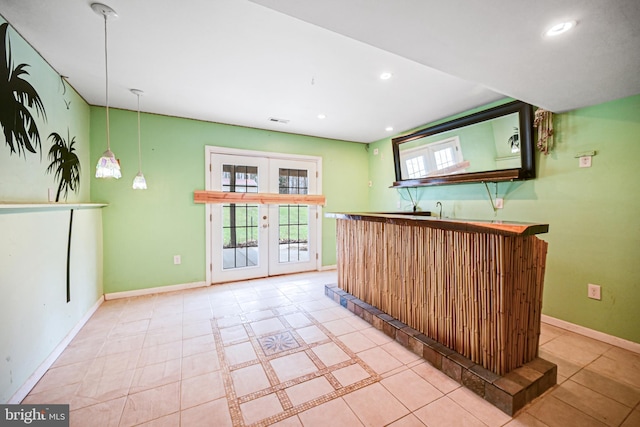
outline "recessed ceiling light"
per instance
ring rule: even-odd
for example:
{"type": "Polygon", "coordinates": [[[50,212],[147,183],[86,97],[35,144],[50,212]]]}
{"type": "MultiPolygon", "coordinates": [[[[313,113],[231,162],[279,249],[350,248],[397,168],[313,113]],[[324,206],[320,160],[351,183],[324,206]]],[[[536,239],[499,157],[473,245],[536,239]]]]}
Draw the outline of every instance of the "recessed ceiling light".
{"type": "Polygon", "coordinates": [[[556,36],[565,33],[570,30],[576,26],[576,21],[567,21],[565,22],[559,23],[555,25],[548,29],[545,33],[546,36],[556,36]]]}
{"type": "Polygon", "coordinates": [[[393,131],[393,127],[389,126],[385,128],[385,131],[389,132],[393,131]]]}
{"type": "Polygon", "coordinates": [[[392,76],[393,75],[389,72],[382,72],[384,73],[380,74],[380,79],[383,80],[387,80],[391,78],[392,76]]]}
{"type": "Polygon", "coordinates": [[[318,114],[317,117],[319,119],[325,119],[326,117],[326,115],[321,113],[322,114],[318,114]]]}

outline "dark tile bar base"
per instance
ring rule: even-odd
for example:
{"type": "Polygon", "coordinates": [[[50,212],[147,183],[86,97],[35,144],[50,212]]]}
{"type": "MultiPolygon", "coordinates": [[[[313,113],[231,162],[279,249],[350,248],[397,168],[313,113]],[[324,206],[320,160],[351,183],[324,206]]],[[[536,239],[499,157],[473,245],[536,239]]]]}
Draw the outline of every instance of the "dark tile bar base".
{"type": "Polygon", "coordinates": [[[497,375],[394,318],[375,307],[362,301],[334,285],[325,285],[325,295],[349,310],[426,360],[432,365],[456,381],[474,392],[507,414],[512,416],[534,399],[555,385],[557,380],[557,366],[551,362],[538,358],[502,376],[497,375]]]}

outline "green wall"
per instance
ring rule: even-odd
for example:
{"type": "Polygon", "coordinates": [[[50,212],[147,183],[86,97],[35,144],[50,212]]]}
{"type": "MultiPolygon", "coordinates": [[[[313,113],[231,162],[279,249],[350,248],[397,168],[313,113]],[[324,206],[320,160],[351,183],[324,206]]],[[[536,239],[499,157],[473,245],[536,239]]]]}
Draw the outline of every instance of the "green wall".
{"type": "MultiPolygon", "coordinates": [[[[26,62],[28,74],[21,76],[32,85],[42,100],[46,113],[46,119],[27,107],[34,117],[41,139],[41,146],[37,153],[11,154],[3,133],[0,133],[0,202],[16,204],[42,204],[36,208],[22,206],[10,209],[5,204],[0,210],[0,403],[19,400],[24,393],[21,388],[102,296],[102,226],[100,209],[82,209],[74,212],[70,262],[70,278],[71,302],[66,301],[67,250],[70,210],[48,202],[48,189],[58,190],[54,175],[45,172],[49,164],[48,153],[52,143],[48,136],[54,131],[66,140],[75,137],[75,146],[81,169],[79,193],[70,192],[68,198],[69,203],[88,202],[91,168],[89,164],[89,107],[10,26],[8,31],[13,67],[26,62]]],[[[8,105],[2,104],[0,109],[7,109],[8,105]]]]}
{"type": "MultiPolygon", "coordinates": [[[[549,155],[536,154],[537,179],[524,182],[498,183],[498,196],[504,198],[504,208],[494,214],[484,184],[463,184],[411,189],[411,195],[420,199],[419,209],[437,212],[436,201],[442,201],[444,216],[455,218],[495,219],[548,223],[551,231],[539,236],[549,242],[543,306],[543,314],[636,342],[640,342],[640,224],[640,200],[637,188],[640,176],[637,160],[640,156],[640,95],[590,107],[554,115],[555,146],[549,155]],[[597,151],[590,168],[579,168],[576,154],[592,150],[597,151]],[[602,285],[602,301],[587,299],[587,283],[602,285]]],[[[370,211],[397,209],[410,210],[407,191],[387,188],[395,180],[390,138],[372,143],[369,152],[369,172],[373,185],[370,189],[370,211]],[[376,147],[379,155],[373,155],[376,147]]],[[[495,191],[494,185],[490,184],[491,192],[495,191]]]]}
{"type": "MultiPolygon", "coordinates": [[[[205,240],[205,205],[193,203],[193,191],[205,189],[205,146],[216,146],[263,151],[319,156],[323,158],[322,189],[328,201],[323,212],[364,210],[368,204],[368,160],[364,144],[318,138],[149,114],[141,114],[142,153],[143,171],[149,187],[146,191],[133,190],[130,185],[137,172],[137,112],[110,109],[111,135],[111,148],[121,161],[123,178],[119,180],[92,180],[91,200],[110,204],[104,211],[104,288],[106,293],[204,281],[206,272],[205,240]],[[182,265],[173,265],[173,255],[181,255],[182,265]]],[[[105,123],[105,110],[99,107],[91,107],[91,158],[96,160],[106,148],[105,123]]],[[[335,265],[335,220],[323,218],[322,265],[335,265]]]]}

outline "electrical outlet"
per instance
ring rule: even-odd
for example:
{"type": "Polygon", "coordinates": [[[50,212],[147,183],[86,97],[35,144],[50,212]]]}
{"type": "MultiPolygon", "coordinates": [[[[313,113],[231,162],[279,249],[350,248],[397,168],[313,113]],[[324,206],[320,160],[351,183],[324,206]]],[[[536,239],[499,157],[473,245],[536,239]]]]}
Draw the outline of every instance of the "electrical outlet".
{"type": "Polygon", "coordinates": [[[591,164],[592,160],[591,156],[583,156],[579,158],[579,167],[582,168],[587,168],[591,167],[591,164]]]}
{"type": "Polygon", "coordinates": [[[181,256],[179,255],[175,255],[174,258],[174,265],[180,265],[181,263],[181,256]]]}
{"type": "Polygon", "coordinates": [[[503,198],[496,198],[495,207],[498,209],[503,209],[504,205],[504,201],[503,198]]]}
{"type": "Polygon", "coordinates": [[[588,284],[588,297],[592,299],[601,300],[601,287],[598,285],[592,284],[588,284]]]}
{"type": "Polygon", "coordinates": [[[51,202],[55,202],[55,191],[53,188],[49,188],[48,191],[48,201],[51,202]]]}

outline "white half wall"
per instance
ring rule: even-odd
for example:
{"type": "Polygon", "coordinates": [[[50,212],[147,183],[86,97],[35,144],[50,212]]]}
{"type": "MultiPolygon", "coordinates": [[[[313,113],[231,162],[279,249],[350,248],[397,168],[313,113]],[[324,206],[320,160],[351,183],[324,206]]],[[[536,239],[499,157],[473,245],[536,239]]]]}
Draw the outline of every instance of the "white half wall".
{"type": "Polygon", "coordinates": [[[102,279],[102,209],[82,209],[74,210],[70,263],[70,303],[66,301],[67,254],[70,210],[50,210],[44,209],[0,210],[0,403],[6,403],[32,376],[103,296],[102,279]]]}

